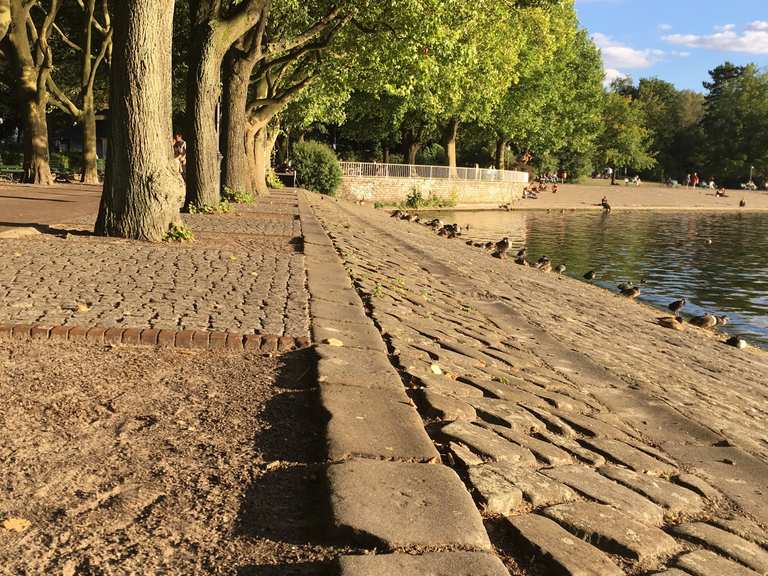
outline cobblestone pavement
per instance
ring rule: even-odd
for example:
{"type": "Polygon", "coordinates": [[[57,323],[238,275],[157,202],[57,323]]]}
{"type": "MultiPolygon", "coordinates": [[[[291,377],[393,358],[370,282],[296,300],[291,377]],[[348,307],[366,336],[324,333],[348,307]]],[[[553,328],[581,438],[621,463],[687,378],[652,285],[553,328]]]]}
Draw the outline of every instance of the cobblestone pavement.
{"type": "Polygon", "coordinates": [[[304,259],[301,242],[301,229],[295,192],[277,192],[252,206],[240,206],[228,215],[185,215],[197,241],[189,244],[156,244],[94,237],[87,234],[92,218],[78,220],[55,227],[60,232],[17,239],[0,239],[0,323],[33,323],[45,325],[65,325],[227,331],[249,334],[258,333],[307,337],[309,327],[304,259]]]}
{"type": "Polygon", "coordinates": [[[444,462],[458,471],[484,516],[486,528],[497,551],[512,574],[640,575],[661,573],[675,575],[768,574],[768,397],[768,357],[759,350],[739,351],[724,345],[719,337],[692,329],[681,334],[655,325],[659,312],[589,285],[495,259],[482,250],[439,237],[424,226],[393,220],[386,213],[309,196],[313,209],[331,237],[371,316],[387,344],[391,361],[399,371],[444,462]]]}

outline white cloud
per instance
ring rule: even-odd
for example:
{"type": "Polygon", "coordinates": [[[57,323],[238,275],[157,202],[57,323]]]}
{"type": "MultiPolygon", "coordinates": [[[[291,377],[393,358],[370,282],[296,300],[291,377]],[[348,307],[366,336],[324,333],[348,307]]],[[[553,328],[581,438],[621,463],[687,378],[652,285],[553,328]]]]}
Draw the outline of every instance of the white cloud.
{"type": "Polygon", "coordinates": [[[663,55],[663,52],[650,50],[638,50],[620,43],[614,40],[610,37],[601,33],[594,33],[593,38],[596,45],[600,48],[605,66],[606,68],[623,69],[640,69],[652,66],[654,57],[663,55]]]}
{"type": "Polygon", "coordinates": [[[657,28],[661,32],[670,32],[673,28],[673,26],[669,24],[663,23],[664,24],[659,24],[657,28]]]}
{"type": "Polygon", "coordinates": [[[625,74],[616,69],[606,68],[605,73],[604,85],[608,86],[615,80],[621,78],[626,78],[628,74],[625,74]]]}
{"type": "Polygon", "coordinates": [[[708,35],[682,34],[675,34],[664,36],[664,40],[672,44],[686,46],[692,48],[701,48],[723,52],[738,52],[752,54],[768,54],[768,21],[758,21],[751,22],[740,33],[734,24],[728,24],[715,27],[715,33],[708,35]]]}

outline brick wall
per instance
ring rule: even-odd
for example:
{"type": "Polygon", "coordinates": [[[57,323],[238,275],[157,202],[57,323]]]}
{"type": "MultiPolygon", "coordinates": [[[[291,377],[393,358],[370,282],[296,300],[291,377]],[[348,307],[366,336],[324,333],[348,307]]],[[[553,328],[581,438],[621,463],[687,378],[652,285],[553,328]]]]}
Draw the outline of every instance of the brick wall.
{"type": "Polygon", "coordinates": [[[343,178],[339,193],[342,198],[389,204],[397,204],[403,201],[416,187],[424,197],[431,195],[446,199],[455,199],[457,205],[478,204],[497,205],[507,203],[521,198],[525,184],[521,183],[415,178],[393,178],[349,176],[343,178]]]}

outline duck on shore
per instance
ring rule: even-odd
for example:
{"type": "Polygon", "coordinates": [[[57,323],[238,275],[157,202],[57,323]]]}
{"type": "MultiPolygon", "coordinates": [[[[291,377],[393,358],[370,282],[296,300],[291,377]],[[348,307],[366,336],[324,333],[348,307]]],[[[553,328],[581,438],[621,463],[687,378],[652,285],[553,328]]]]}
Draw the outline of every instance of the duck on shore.
{"type": "Polygon", "coordinates": [[[706,314],[701,316],[691,318],[688,322],[692,325],[707,330],[711,330],[720,325],[727,325],[730,319],[726,316],[717,316],[710,314],[706,314]]]}
{"type": "Polygon", "coordinates": [[[506,237],[496,243],[494,247],[495,249],[492,255],[497,258],[504,258],[509,250],[510,248],[510,242],[508,237],[506,237]]]}
{"type": "Polygon", "coordinates": [[[590,282],[594,281],[597,277],[597,273],[593,270],[589,270],[591,271],[586,272],[583,276],[584,279],[590,282]]]}
{"type": "Polygon", "coordinates": [[[558,275],[562,275],[566,270],[566,265],[562,264],[560,264],[555,267],[555,271],[558,275]]]}
{"type": "Polygon", "coordinates": [[[684,322],[682,318],[678,316],[673,317],[663,317],[658,319],[658,324],[663,327],[671,329],[677,331],[685,331],[685,326],[684,322]]]}
{"type": "Polygon", "coordinates": [[[746,349],[749,345],[746,340],[738,336],[733,336],[726,341],[726,344],[734,347],[741,350],[746,349]]]}
{"type": "Polygon", "coordinates": [[[631,299],[635,299],[640,296],[641,292],[640,288],[636,286],[630,286],[621,290],[620,294],[625,297],[631,299]]]}
{"type": "Polygon", "coordinates": [[[668,309],[673,312],[677,317],[679,312],[686,304],[686,298],[681,299],[673,302],[668,305],[668,309]]]}
{"type": "Polygon", "coordinates": [[[546,256],[542,256],[537,262],[535,267],[540,270],[544,272],[552,272],[552,267],[551,260],[546,256]]]}

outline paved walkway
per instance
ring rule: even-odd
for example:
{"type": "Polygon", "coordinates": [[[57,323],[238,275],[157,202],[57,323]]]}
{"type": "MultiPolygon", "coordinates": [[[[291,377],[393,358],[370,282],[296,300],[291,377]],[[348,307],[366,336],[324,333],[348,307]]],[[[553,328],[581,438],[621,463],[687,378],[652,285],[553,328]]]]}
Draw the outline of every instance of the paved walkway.
{"type": "Polygon", "coordinates": [[[81,215],[75,211],[54,218],[48,212],[50,199],[43,204],[43,219],[56,224],[53,230],[21,238],[0,238],[4,258],[0,262],[0,323],[190,330],[210,330],[248,334],[307,336],[309,325],[301,239],[301,230],[295,194],[277,194],[252,206],[242,206],[225,215],[184,215],[197,240],[188,244],[154,244],[96,237],[89,235],[96,212],[81,215]]]}
{"type": "Polygon", "coordinates": [[[312,206],[328,232],[389,351],[391,359],[444,461],[457,471],[476,500],[495,548],[512,574],[651,574],[669,569],[668,575],[768,574],[768,508],[764,501],[768,490],[768,357],[759,350],[736,351],[714,336],[694,330],[679,334],[654,324],[659,312],[585,284],[494,259],[485,252],[437,236],[425,226],[393,220],[384,212],[312,197],[312,206]]]}

